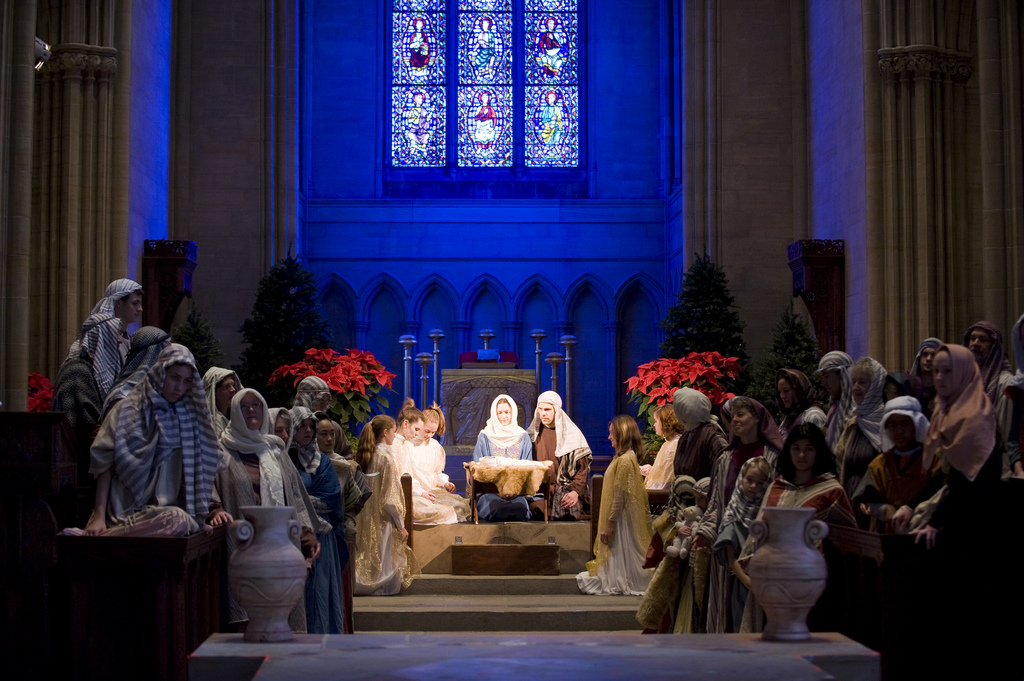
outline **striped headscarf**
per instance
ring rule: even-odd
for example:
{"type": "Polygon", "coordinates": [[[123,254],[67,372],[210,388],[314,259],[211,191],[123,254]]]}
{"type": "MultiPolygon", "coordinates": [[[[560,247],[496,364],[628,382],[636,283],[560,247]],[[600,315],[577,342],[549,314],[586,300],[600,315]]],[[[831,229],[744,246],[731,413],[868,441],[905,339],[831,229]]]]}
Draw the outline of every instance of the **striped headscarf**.
{"type": "Polygon", "coordinates": [[[304,407],[312,411],[317,402],[322,399],[325,394],[330,396],[330,388],[327,382],[322,378],[315,376],[308,376],[300,381],[297,386],[297,391],[293,403],[293,407],[298,406],[304,407]]]}
{"type": "Polygon", "coordinates": [[[841,383],[841,395],[838,401],[833,400],[829,410],[829,419],[827,423],[826,440],[830,448],[835,448],[847,422],[853,415],[855,406],[850,389],[851,385],[849,370],[853,363],[852,358],[847,353],[840,351],[832,351],[827,353],[820,359],[818,369],[815,373],[821,374],[827,371],[838,371],[841,383]]]}
{"type": "Polygon", "coordinates": [[[226,455],[215,435],[193,356],[184,346],[172,343],[163,350],[143,381],[136,385],[120,403],[113,458],[113,472],[132,495],[139,508],[146,502],[143,497],[147,484],[154,472],[179,448],[182,453],[183,481],[186,513],[204,520],[209,510],[215,474],[227,465],[226,455]],[[168,403],[162,392],[168,369],[174,365],[185,365],[192,370],[193,384],[190,390],[175,403],[168,403]]]}
{"type": "Polygon", "coordinates": [[[113,387],[107,395],[103,408],[103,414],[106,415],[116,403],[122,399],[137,385],[144,380],[150,369],[156,362],[161,352],[170,342],[170,337],[164,330],[151,326],[143,326],[131,336],[129,353],[113,387]]]}
{"type": "Polygon", "coordinates": [[[70,346],[65,362],[84,358],[91,362],[94,376],[101,399],[105,398],[116,380],[122,365],[122,359],[119,346],[121,335],[121,321],[111,313],[91,315],[83,324],[79,338],[70,346]]]}
{"type": "Polygon", "coordinates": [[[319,462],[318,452],[315,434],[316,418],[313,412],[304,406],[294,406],[291,410],[293,429],[293,435],[289,450],[289,454],[293,449],[296,453],[298,463],[306,473],[314,473],[317,469],[319,462]],[[294,440],[294,434],[305,420],[314,420],[314,435],[308,444],[303,446],[294,440]]]}
{"type": "Polygon", "coordinates": [[[103,314],[114,314],[114,303],[119,300],[123,299],[133,293],[142,293],[143,287],[132,279],[123,278],[111,282],[106,288],[103,297],[97,302],[90,315],[103,314]]]}
{"type": "Polygon", "coordinates": [[[921,377],[921,369],[920,365],[922,355],[927,349],[936,350],[943,344],[941,340],[933,337],[930,337],[923,340],[920,344],[911,369],[909,373],[914,376],[921,377]]]}
{"type": "Polygon", "coordinates": [[[992,322],[984,321],[979,321],[968,328],[963,337],[963,345],[969,348],[971,333],[977,329],[985,333],[992,339],[992,347],[987,356],[983,360],[978,362],[981,377],[988,397],[994,404],[999,396],[1000,375],[1004,372],[1010,373],[1011,368],[1003,347],[1003,335],[1001,329],[992,322]]]}

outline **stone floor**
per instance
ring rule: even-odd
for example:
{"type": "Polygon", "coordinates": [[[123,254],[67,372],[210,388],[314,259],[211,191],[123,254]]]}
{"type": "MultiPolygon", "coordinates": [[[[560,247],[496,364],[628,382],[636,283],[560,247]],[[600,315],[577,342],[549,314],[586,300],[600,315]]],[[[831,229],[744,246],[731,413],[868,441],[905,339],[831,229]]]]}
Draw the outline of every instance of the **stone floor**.
{"type": "Polygon", "coordinates": [[[692,679],[787,681],[820,681],[832,679],[847,681],[877,681],[880,677],[879,655],[838,634],[819,634],[804,643],[767,643],[755,635],[644,636],[612,634],[373,635],[298,635],[292,643],[248,644],[237,634],[214,634],[191,656],[190,681],[249,681],[258,673],[258,681],[318,681],[332,679],[395,679],[437,681],[452,679],[525,679],[532,681],[598,681],[692,679]]]}

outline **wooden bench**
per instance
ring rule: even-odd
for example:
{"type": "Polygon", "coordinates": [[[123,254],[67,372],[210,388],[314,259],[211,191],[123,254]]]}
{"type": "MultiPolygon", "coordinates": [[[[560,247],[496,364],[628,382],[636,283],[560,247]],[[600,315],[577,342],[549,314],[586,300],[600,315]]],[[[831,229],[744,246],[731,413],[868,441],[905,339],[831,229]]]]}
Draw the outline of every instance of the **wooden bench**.
{"type": "Polygon", "coordinates": [[[175,681],[187,680],[188,656],[211,634],[220,630],[222,602],[221,580],[225,527],[221,525],[209,535],[201,533],[183,538],[104,537],[57,537],[57,574],[67,598],[68,632],[68,679],[151,679],[175,681]]]}

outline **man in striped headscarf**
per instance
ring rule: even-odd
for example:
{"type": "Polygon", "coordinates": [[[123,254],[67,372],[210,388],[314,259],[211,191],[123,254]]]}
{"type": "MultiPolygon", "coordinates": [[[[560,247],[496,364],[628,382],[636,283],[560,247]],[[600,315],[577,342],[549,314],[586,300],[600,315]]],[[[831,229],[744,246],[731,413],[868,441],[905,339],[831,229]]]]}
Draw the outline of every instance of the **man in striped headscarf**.
{"type": "Polygon", "coordinates": [[[117,378],[129,348],[129,339],[126,333],[127,327],[136,321],[141,313],[142,286],[130,279],[120,279],[110,283],[84,323],[79,336],[71,346],[55,380],[54,410],[65,412],[70,423],[83,438],[88,437],[99,423],[104,401],[117,378]]]}

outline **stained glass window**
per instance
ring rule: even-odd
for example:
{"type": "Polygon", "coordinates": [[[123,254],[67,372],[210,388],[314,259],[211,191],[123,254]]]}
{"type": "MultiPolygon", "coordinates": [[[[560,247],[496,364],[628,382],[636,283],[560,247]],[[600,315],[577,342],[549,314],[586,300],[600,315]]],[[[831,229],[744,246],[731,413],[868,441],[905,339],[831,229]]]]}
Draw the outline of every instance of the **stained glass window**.
{"type": "Polygon", "coordinates": [[[458,162],[461,167],[500,167],[512,165],[513,161],[512,39],[511,0],[459,0],[459,15],[458,162]]]}
{"type": "Polygon", "coordinates": [[[578,33],[576,0],[526,0],[525,26],[526,80],[524,113],[526,166],[574,167],[579,164],[578,103],[578,56],[577,41],[578,33]]]}
{"type": "Polygon", "coordinates": [[[445,162],[446,114],[445,24],[444,0],[396,0],[392,17],[392,111],[391,115],[392,161],[395,166],[443,166],[445,162]]]}
{"type": "Polygon", "coordinates": [[[466,168],[530,167],[577,167],[580,163],[580,117],[578,0],[392,0],[391,147],[394,167],[435,167],[453,163],[466,168]],[[454,18],[448,24],[448,8],[454,8],[454,18]],[[446,47],[446,35],[454,44],[446,47]],[[514,10],[521,19],[513,22],[514,10]]]}

